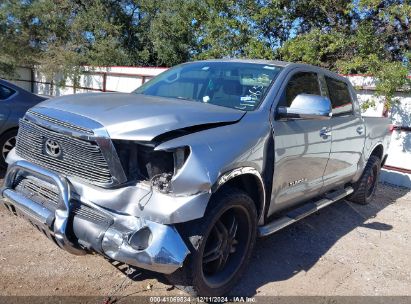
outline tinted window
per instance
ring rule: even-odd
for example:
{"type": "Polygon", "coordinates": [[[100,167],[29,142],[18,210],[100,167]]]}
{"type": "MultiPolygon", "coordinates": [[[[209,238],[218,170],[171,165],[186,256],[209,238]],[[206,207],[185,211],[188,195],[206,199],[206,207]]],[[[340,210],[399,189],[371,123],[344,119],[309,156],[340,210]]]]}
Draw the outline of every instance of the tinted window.
{"type": "Polygon", "coordinates": [[[336,80],[329,77],[325,77],[328,89],[329,95],[332,105],[332,111],[333,115],[352,113],[352,101],[349,90],[348,86],[345,82],[336,80]]]}
{"type": "Polygon", "coordinates": [[[9,88],[2,85],[0,85],[0,100],[2,100],[6,99],[15,93],[15,91],[9,88]]]}
{"type": "Polygon", "coordinates": [[[281,98],[280,105],[290,107],[292,102],[298,94],[304,94],[321,95],[321,93],[317,75],[316,73],[301,72],[294,75],[292,77],[289,81],[285,90],[281,98]]]}
{"type": "Polygon", "coordinates": [[[261,102],[270,85],[279,73],[282,68],[268,64],[243,63],[237,62],[209,62],[205,61],[179,65],[161,74],[143,85],[134,92],[140,94],[170,98],[174,98],[197,102],[208,103],[220,106],[234,108],[242,110],[251,111],[257,108],[261,102]]]}

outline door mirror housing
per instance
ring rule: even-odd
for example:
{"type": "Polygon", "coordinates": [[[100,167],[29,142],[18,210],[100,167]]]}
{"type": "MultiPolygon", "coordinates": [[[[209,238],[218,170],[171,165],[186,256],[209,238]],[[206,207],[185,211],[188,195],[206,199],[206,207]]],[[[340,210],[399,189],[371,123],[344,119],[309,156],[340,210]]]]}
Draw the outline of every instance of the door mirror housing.
{"type": "Polygon", "coordinates": [[[292,102],[291,107],[279,107],[277,112],[279,117],[283,118],[306,119],[314,119],[323,120],[330,119],[332,115],[332,109],[330,99],[327,97],[317,95],[305,94],[298,94],[292,102]]]}

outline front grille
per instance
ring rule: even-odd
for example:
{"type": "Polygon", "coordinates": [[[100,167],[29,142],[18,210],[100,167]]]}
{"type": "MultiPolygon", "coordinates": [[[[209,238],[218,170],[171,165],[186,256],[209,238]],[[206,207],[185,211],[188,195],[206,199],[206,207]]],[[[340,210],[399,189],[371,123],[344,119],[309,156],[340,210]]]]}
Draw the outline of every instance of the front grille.
{"type": "Polygon", "coordinates": [[[69,176],[77,177],[94,183],[105,184],[111,184],[113,180],[107,163],[97,143],[90,141],[83,140],[54,132],[26,120],[20,120],[20,124],[16,147],[16,151],[19,156],[27,160],[51,170],[69,176]],[[45,144],[48,139],[58,143],[61,148],[61,153],[58,157],[54,157],[47,154],[45,150],[45,144]]]}
{"type": "Polygon", "coordinates": [[[59,202],[59,192],[56,186],[45,182],[35,177],[31,176],[18,176],[14,182],[14,190],[20,193],[31,200],[36,202],[42,205],[46,208],[50,210],[55,210],[59,202]]]}
{"type": "MultiPolygon", "coordinates": [[[[13,184],[13,189],[27,198],[41,205],[49,210],[55,211],[57,209],[59,202],[59,189],[54,185],[41,180],[36,177],[29,175],[18,175],[13,184]]],[[[99,210],[90,207],[76,200],[71,200],[70,204],[72,208],[72,216],[78,216],[89,221],[99,224],[104,224],[111,223],[112,219],[107,215],[99,210]]]]}
{"type": "Polygon", "coordinates": [[[72,201],[72,211],[73,215],[82,217],[83,218],[92,222],[99,224],[107,224],[112,222],[112,219],[107,215],[100,211],[96,209],[94,209],[77,201],[72,201]]]}

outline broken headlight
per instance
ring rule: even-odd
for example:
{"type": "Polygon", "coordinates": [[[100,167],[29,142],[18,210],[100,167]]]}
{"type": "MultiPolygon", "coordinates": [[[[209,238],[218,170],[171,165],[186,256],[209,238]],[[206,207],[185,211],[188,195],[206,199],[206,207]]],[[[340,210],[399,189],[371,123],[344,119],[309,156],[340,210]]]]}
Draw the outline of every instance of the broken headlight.
{"type": "Polygon", "coordinates": [[[189,147],[182,147],[171,150],[166,150],[156,151],[154,146],[138,143],[126,141],[115,141],[114,143],[124,171],[127,177],[128,181],[150,181],[151,185],[162,192],[169,192],[172,190],[170,184],[172,177],[181,169],[188,157],[190,152],[189,147]]]}

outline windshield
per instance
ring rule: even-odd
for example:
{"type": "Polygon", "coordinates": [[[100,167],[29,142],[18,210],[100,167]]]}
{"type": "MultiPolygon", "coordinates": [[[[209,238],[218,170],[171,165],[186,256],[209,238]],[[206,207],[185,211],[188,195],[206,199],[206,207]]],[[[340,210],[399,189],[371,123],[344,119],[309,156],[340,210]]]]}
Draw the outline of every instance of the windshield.
{"type": "Polygon", "coordinates": [[[133,93],[162,97],[182,99],[197,102],[201,102],[248,111],[252,111],[258,107],[271,84],[281,70],[278,66],[267,64],[244,63],[234,62],[208,62],[206,61],[183,64],[170,69],[141,86],[133,93]]]}

